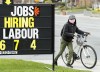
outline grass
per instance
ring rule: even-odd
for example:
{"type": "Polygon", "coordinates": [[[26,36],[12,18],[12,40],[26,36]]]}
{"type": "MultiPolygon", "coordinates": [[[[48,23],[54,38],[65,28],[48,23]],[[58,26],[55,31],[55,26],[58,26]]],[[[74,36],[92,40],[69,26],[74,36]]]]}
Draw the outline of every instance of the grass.
{"type": "Polygon", "coordinates": [[[60,11],[64,10],[64,11],[76,13],[80,12],[84,12],[84,10],[90,11],[94,14],[100,14],[100,8],[98,9],[93,10],[92,8],[87,8],[83,7],[81,8],[77,7],[73,7],[71,10],[71,8],[67,8],[66,10],[66,8],[63,4],[63,6],[60,6],[60,5],[56,7],[56,10],[60,10],[60,11]]]}
{"type": "Polygon", "coordinates": [[[100,14],[100,10],[98,11],[93,10],[92,13],[95,14],[100,14]]]}
{"type": "Polygon", "coordinates": [[[74,8],[73,9],[69,9],[66,11],[71,12],[80,12],[84,11],[84,9],[80,9],[74,8]]]}
{"type": "Polygon", "coordinates": [[[57,6],[59,7],[55,7],[59,9],[57,10],[66,10],[68,12],[82,12],[86,9],[84,8],[75,8],[69,9],[71,8],[66,9],[64,5],[64,7],[57,6]]]}
{"type": "MultiPolygon", "coordinates": [[[[50,67],[51,69],[52,66],[48,64],[39,63],[30,61],[26,61],[13,59],[0,59],[0,72],[53,72],[49,70],[45,67],[50,67]]],[[[56,65],[55,70],[54,72],[88,72],[90,71],[85,71],[72,69],[64,67],[58,66],[57,67],[56,65]]]]}

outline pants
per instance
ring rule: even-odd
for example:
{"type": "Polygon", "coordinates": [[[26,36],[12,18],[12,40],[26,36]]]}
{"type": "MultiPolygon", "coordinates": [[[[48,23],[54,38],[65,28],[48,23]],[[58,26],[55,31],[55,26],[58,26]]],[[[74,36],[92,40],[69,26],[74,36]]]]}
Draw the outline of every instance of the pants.
{"type": "Polygon", "coordinates": [[[73,56],[73,48],[72,41],[70,42],[66,42],[63,38],[61,39],[60,50],[58,54],[55,58],[54,61],[57,61],[58,59],[62,54],[66,47],[67,46],[68,46],[68,50],[69,50],[67,62],[68,63],[70,64],[71,60],[71,59],[73,56]]]}

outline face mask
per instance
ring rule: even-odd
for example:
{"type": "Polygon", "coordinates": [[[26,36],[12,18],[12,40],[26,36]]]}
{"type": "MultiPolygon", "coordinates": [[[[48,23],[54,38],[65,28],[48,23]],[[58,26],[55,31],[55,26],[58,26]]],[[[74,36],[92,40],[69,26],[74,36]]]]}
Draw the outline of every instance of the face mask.
{"type": "Polygon", "coordinates": [[[75,23],[75,19],[73,19],[68,21],[73,24],[75,23]]]}

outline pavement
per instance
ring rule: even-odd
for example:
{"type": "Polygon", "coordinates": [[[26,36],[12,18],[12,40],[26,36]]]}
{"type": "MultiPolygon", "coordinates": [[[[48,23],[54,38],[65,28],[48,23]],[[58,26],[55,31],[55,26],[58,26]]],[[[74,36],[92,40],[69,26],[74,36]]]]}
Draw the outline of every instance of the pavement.
{"type": "MultiPolygon", "coordinates": [[[[75,63],[73,65],[73,69],[84,70],[90,71],[93,72],[100,72],[100,68],[99,70],[100,66],[100,63],[95,66],[94,68],[90,69],[85,68],[82,64],[80,60],[79,61],[75,61],[75,63]]],[[[33,60],[31,61],[42,63],[48,64],[52,64],[52,60],[33,60]]],[[[63,63],[62,59],[59,59],[58,62],[58,66],[62,66],[67,68],[67,66],[63,63]]],[[[46,67],[45,65],[44,68],[46,67]]]]}

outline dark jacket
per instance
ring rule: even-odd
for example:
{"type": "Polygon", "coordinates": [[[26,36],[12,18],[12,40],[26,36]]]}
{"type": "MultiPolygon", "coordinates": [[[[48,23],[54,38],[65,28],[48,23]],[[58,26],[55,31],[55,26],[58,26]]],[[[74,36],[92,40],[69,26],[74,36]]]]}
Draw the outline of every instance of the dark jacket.
{"type": "Polygon", "coordinates": [[[69,21],[68,19],[68,21],[64,26],[61,32],[61,35],[64,40],[68,42],[71,42],[74,36],[74,34],[75,32],[79,34],[84,34],[84,32],[79,29],[76,25],[76,21],[75,19],[75,24],[71,24],[69,21]]]}

